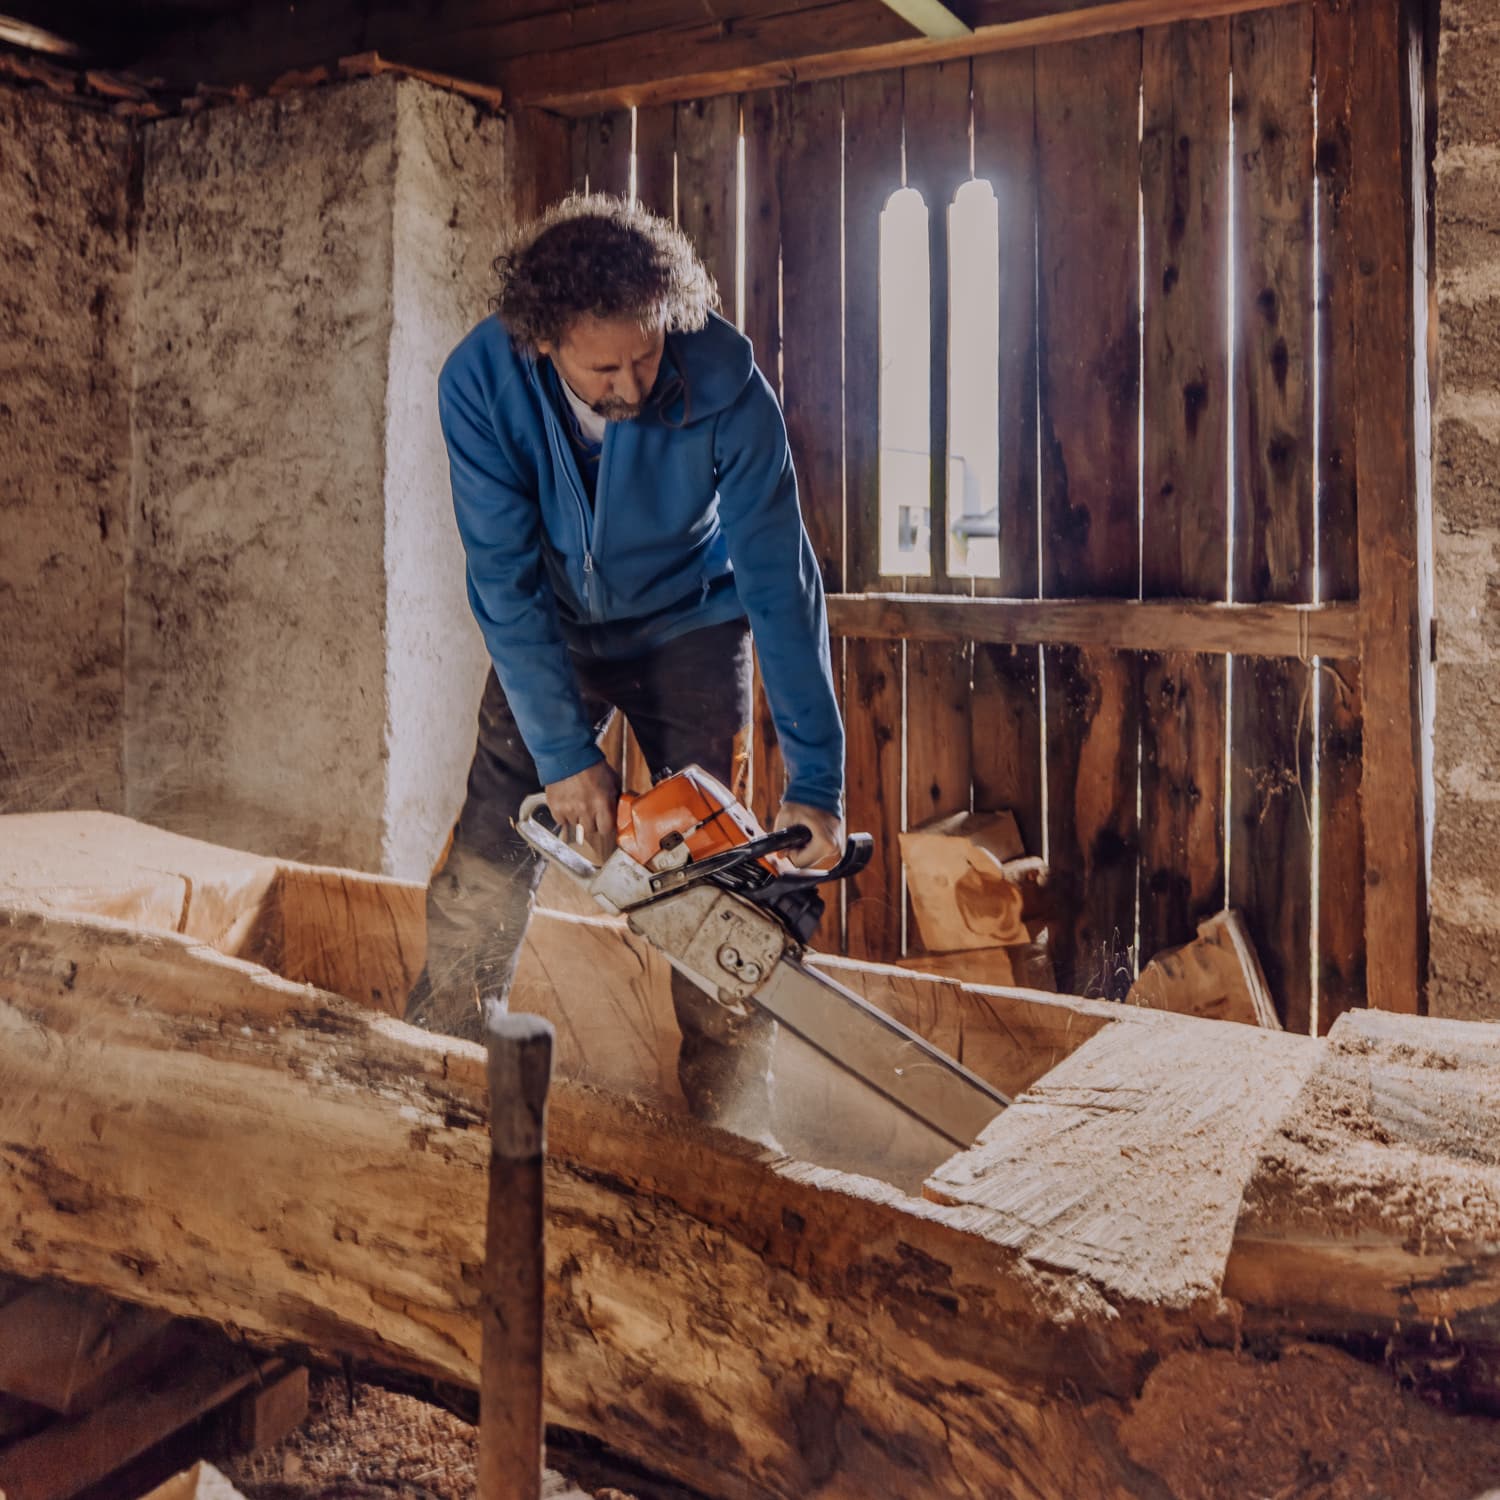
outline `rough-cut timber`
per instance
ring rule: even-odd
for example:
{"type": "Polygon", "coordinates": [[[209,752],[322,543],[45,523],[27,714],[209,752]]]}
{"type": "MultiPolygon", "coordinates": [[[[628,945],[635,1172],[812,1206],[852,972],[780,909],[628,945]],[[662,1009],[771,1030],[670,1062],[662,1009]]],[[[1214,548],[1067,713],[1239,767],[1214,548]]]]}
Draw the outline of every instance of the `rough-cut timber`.
{"type": "Polygon", "coordinates": [[[424,887],[389,878],[271,859],[175,834],[105,812],[9,815],[0,838],[0,902],[23,901],[51,911],[93,913],[150,928],[182,933],[220,951],[399,1016],[425,958],[424,887]]]}
{"type": "Polygon", "coordinates": [[[1199,925],[1194,940],[1157,954],[1145,965],[1126,998],[1128,1003],[1215,1019],[1279,1029],[1280,1021],[1254,949],[1239,913],[1224,909],[1199,925]]]}
{"type": "MultiPolygon", "coordinates": [[[[1131,1009],[997,993],[984,1001],[1072,1057],[940,1178],[975,1189],[967,1206],[928,1204],[870,1180],[773,1157],[699,1126],[564,1080],[551,1100],[548,1417],[605,1438],[717,1498],[868,1495],[1191,1496],[1124,1445],[1147,1371],[1161,1359],[1201,1357],[1204,1338],[1230,1345],[1239,1319],[1267,1336],[1450,1327],[1479,1354],[1500,1347],[1500,1165],[1486,1131],[1500,1067],[1500,1041],[1488,1028],[1393,1018],[1344,1018],[1328,1043],[1131,1009]],[[1222,1304],[1227,1263],[1239,1301],[1222,1304]],[[985,1169],[1008,1141],[1000,1176],[985,1169]]],[[[477,1374],[477,1307],[488,1133],[482,1054],[168,933],[146,933],[106,919],[9,908],[0,913],[0,1270],[68,1280],[169,1311],[235,1324],[252,1338],[472,1386],[477,1374]]],[[[1479,1453],[1490,1429],[1463,1428],[1479,1453]]],[[[931,981],[899,976],[930,997],[931,981]]]]}

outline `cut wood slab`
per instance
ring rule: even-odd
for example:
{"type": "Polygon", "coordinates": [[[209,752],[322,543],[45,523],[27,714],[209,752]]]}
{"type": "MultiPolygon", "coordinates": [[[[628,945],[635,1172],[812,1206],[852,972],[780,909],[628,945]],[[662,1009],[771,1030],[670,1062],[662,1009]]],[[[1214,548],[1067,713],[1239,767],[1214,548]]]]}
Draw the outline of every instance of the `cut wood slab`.
{"type": "Polygon", "coordinates": [[[933,1176],[927,1190],[938,1201],[980,1208],[993,1215],[985,1231],[1040,1264],[1086,1276],[1112,1296],[1180,1307],[1218,1293],[1235,1230],[1241,1195],[1258,1161],[1258,1151],[1318,1063],[1319,1049],[1293,1037],[1184,1020],[1167,1033],[1121,1026],[1107,1027],[1038,1082],[987,1128],[974,1148],[954,1158],[933,1176]]]}
{"type": "Polygon", "coordinates": [[[82,812],[11,815],[0,819],[0,902],[59,912],[84,912],[121,919],[140,927],[183,933],[220,951],[398,1015],[425,959],[425,887],[389,878],[265,858],[177,835],[110,813],[82,812]]]}
{"type": "Polygon", "coordinates": [[[1126,997],[1129,1004],[1280,1030],[1280,1022],[1250,937],[1238,913],[1225,909],[1198,925],[1196,940],[1157,954],[1143,969],[1126,997]]]}
{"type": "Polygon", "coordinates": [[[962,813],[946,816],[899,835],[907,885],[924,949],[937,953],[1029,943],[1031,936],[1023,920],[1023,893],[1015,866],[1021,862],[1032,875],[1041,868],[1040,861],[1027,860],[1015,818],[1009,813],[962,813]]]}

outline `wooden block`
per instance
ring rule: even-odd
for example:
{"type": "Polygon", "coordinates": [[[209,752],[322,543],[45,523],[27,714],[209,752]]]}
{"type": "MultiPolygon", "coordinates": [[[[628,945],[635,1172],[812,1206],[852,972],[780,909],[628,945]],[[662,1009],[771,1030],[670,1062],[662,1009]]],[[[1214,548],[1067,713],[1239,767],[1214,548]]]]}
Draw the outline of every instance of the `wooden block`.
{"type": "MultiPolygon", "coordinates": [[[[962,813],[940,818],[899,836],[912,903],[924,947],[933,953],[1000,947],[1029,941],[1022,917],[1023,895],[1014,866],[1025,853],[1014,816],[1006,812],[990,814],[962,813]]],[[[1029,871],[1037,868],[1037,861],[1024,861],[1029,871]]]]}
{"type": "Polygon", "coordinates": [[[301,1426],[309,1413],[309,1379],[306,1367],[297,1366],[245,1393],[235,1404],[231,1415],[232,1441],[237,1452],[253,1453],[277,1443],[301,1426]]]}
{"type": "Polygon", "coordinates": [[[99,1294],[48,1284],[34,1284],[0,1308],[0,1392],[69,1416],[92,1408],[108,1390],[135,1376],[160,1354],[163,1336],[171,1321],[164,1313],[121,1303],[99,1294]]]}
{"type": "Polygon", "coordinates": [[[1156,955],[1142,971],[1126,998],[1129,1004],[1281,1030],[1279,1019],[1251,940],[1238,913],[1227,909],[1200,924],[1196,940],[1156,955]]]}
{"type": "MultiPolygon", "coordinates": [[[[115,1472],[168,1436],[227,1401],[253,1382],[266,1363],[217,1341],[195,1338],[183,1340],[180,1356],[83,1416],[63,1418],[0,1452],[0,1493],[8,1500],[64,1500],[115,1472]]],[[[281,1371],[286,1366],[276,1360],[270,1367],[281,1371]]]]}

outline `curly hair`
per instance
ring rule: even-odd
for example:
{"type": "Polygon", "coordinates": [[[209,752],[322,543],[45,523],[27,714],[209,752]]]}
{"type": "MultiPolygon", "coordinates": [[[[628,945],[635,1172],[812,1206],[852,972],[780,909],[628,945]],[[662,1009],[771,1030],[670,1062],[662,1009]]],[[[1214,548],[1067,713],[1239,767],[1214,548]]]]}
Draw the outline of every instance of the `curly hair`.
{"type": "Polygon", "coordinates": [[[615,195],[574,193],[508,237],[493,264],[500,285],[490,304],[517,343],[534,351],[540,341],[558,342],[577,317],[635,318],[645,327],[663,326],[667,332],[690,332],[703,328],[718,300],[716,287],[685,234],[668,221],[615,195]]]}

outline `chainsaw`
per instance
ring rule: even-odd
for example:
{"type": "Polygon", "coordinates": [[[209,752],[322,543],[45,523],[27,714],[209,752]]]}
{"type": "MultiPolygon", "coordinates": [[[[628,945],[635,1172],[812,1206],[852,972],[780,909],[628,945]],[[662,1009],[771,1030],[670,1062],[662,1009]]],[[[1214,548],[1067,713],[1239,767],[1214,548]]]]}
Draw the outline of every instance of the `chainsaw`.
{"type": "Polygon", "coordinates": [[[599,864],[538,819],[546,807],[545,792],[527,798],[517,815],[517,830],[530,846],[589,892],[602,910],[625,916],[631,929],[660,948],[673,967],[709,994],[727,1003],[750,1001],[844,1072],[959,1148],[967,1148],[1009,1100],[980,1078],[870,1003],[806,965],[803,958],[825,908],[819,888],[858,874],[871,860],[872,842],[868,833],[851,836],[839,861],[827,870],[798,870],[784,856],[809,842],[810,831],[801,825],[768,833],[725,786],[697,766],[661,777],[648,792],[620,796],[615,851],[599,864]]]}

